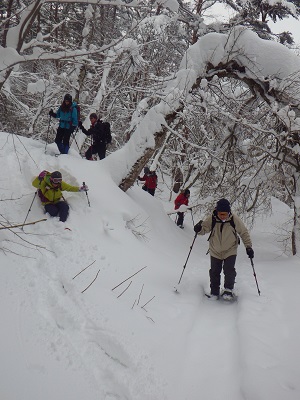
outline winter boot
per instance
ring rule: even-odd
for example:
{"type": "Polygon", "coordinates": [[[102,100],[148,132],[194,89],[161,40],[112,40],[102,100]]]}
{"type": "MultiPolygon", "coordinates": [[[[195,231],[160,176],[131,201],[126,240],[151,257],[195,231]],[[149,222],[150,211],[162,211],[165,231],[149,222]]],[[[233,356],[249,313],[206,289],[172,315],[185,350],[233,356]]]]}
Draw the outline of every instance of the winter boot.
{"type": "Polygon", "coordinates": [[[222,296],[223,299],[229,301],[234,299],[234,297],[233,290],[231,289],[224,288],[224,290],[221,296],[222,296]]]}

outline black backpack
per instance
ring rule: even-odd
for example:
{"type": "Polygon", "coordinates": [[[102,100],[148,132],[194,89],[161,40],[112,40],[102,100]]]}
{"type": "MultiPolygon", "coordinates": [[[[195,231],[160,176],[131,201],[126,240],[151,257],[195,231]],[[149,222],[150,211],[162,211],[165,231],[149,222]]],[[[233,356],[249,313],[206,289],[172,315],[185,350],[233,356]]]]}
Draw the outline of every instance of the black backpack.
{"type": "Polygon", "coordinates": [[[110,123],[108,122],[102,122],[102,124],[105,135],[106,144],[107,144],[111,143],[112,139],[110,127],[110,123]]]}
{"type": "MultiPolygon", "coordinates": [[[[212,235],[213,231],[214,228],[217,222],[216,217],[217,219],[216,211],[214,211],[212,217],[212,222],[211,231],[208,240],[209,241],[212,235]]],[[[238,241],[238,244],[240,244],[240,239],[237,233],[233,216],[232,214],[232,218],[224,223],[229,222],[232,227],[233,227],[235,235],[238,241]]]]}

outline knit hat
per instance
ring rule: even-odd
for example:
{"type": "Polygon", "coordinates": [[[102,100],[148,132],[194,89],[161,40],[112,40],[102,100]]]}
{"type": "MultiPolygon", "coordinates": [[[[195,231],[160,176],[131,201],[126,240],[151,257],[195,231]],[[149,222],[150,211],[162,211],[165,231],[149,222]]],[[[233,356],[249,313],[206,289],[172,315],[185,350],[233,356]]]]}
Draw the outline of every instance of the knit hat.
{"type": "Polygon", "coordinates": [[[190,190],[188,189],[187,188],[184,192],[185,197],[186,195],[190,195],[190,190]]]}
{"type": "Polygon", "coordinates": [[[70,94],[66,94],[64,97],[64,101],[68,101],[72,102],[72,96],[70,94]]]}
{"type": "Polygon", "coordinates": [[[224,199],[221,199],[217,202],[216,209],[217,212],[226,212],[230,213],[231,211],[230,203],[227,199],[223,198],[224,199]]]}

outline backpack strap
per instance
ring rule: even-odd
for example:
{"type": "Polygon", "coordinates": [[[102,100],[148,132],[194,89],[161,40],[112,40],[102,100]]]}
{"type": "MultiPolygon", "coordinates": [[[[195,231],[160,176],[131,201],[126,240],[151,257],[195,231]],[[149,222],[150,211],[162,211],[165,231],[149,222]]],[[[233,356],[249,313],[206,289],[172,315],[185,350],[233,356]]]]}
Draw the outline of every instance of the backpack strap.
{"type": "Polygon", "coordinates": [[[212,215],[212,222],[210,234],[207,240],[208,241],[209,241],[211,237],[215,226],[217,221],[216,220],[216,212],[215,209],[212,215]]]}
{"type": "Polygon", "coordinates": [[[240,245],[240,238],[236,230],[234,219],[233,214],[232,217],[229,222],[231,223],[229,224],[233,227],[236,238],[238,242],[238,245],[240,245]]]}
{"type": "MultiPolygon", "coordinates": [[[[210,236],[209,234],[208,241],[209,241],[213,233],[213,231],[217,222],[216,217],[217,219],[216,211],[215,209],[212,215],[212,222],[210,236]]],[[[232,215],[230,220],[228,221],[233,228],[234,229],[234,233],[238,241],[238,244],[240,244],[240,239],[237,233],[236,229],[233,215],[232,215]]]]}

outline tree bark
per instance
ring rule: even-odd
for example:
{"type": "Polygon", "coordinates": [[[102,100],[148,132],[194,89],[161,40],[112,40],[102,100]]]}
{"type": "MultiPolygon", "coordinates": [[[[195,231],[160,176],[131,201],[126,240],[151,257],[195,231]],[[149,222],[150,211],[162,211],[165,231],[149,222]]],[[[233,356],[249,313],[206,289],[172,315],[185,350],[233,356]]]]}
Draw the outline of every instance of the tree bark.
{"type": "MultiPolygon", "coordinates": [[[[137,159],[127,175],[121,182],[119,186],[125,192],[134,184],[138,177],[143,167],[145,166],[156,151],[158,149],[161,147],[165,140],[168,130],[164,125],[161,130],[154,134],[155,142],[155,146],[152,148],[147,148],[145,152],[137,159]]],[[[175,111],[167,115],[165,119],[168,125],[172,123],[177,117],[178,113],[182,111],[182,105],[175,111]]]]}

